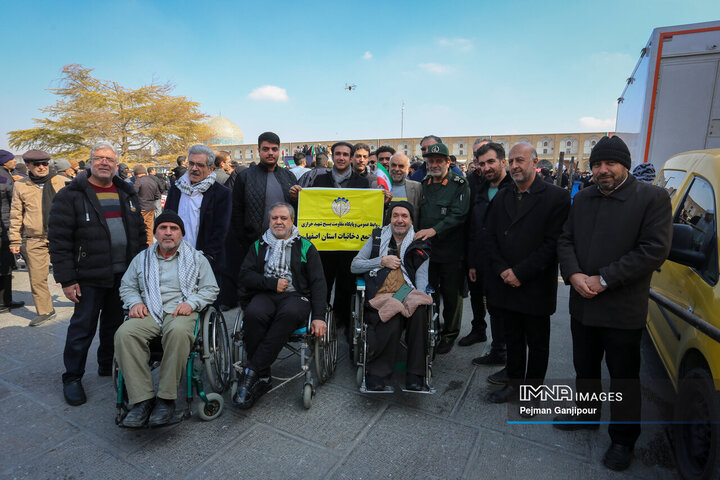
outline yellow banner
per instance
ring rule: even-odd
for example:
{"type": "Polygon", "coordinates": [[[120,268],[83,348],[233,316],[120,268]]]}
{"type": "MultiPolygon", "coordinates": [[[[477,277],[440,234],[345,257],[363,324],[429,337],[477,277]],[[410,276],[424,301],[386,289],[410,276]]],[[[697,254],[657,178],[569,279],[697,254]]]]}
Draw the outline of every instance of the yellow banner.
{"type": "Polygon", "coordinates": [[[319,251],[359,251],[370,236],[373,229],[382,226],[384,195],[380,189],[344,189],[322,188],[307,188],[300,191],[298,202],[298,227],[301,235],[309,239],[319,251]]]}

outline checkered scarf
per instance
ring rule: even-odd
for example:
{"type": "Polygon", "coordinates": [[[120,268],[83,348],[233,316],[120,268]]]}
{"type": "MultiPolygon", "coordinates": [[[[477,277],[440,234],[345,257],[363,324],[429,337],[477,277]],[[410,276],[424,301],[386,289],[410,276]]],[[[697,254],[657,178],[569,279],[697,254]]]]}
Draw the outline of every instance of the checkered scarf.
{"type": "Polygon", "coordinates": [[[264,234],[262,238],[268,245],[269,257],[267,261],[266,270],[270,277],[283,278],[287,279],[291,278],[290,269],[286,261],[286,248],[294,242],[300,235],[297,226],[293,225],[292,231],[288,239],[277,239],[269,228],[264,234]]]}
{"type": "MultiPolygon", "coordinates": [[[[158,247],[157,243],[145,249],[143,262],[144,266],[143,272],[146,291],[147,306],[150,313],[161,327],[164,318],[159,278],[159,265],[156,252],[158,247]]],[[[198,290],[199,269],[201,253],[182,240],[178,250],[178,274],[182,295],[183,302],[198,290]]]]}
{"type": "Polygon", "coordinates": [[[195,192],[203,193],[209,189],[216,180],[216,173],[214,172],[210,173],[205,179],[195,184],[191,184],[189,178],[189,172],[188,172],[175,182],[175,184],[183,194],[190,196],[195,192]]]}

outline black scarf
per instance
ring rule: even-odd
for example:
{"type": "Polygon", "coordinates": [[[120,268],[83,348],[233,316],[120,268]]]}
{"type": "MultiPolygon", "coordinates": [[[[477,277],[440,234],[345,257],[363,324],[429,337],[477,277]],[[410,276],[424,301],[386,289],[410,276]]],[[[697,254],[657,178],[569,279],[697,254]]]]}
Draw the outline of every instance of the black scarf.
{"type": "Polygon", "coordinates": [[[41,177],[36,176],[29,172],[28,172],[30,180],[37,185],[43,185],[42,190],[42,202],[41,202],[43,226],[43,233],[47,234],[49,214],[52,202],[56,193],[51,180],[56,174],[50,173],[41,177]]]}

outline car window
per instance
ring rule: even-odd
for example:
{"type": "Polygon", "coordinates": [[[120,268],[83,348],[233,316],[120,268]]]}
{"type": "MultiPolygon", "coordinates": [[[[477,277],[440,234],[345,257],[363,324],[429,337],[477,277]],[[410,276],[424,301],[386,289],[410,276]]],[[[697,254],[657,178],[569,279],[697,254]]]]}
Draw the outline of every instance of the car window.
{"type": "Polygon", "coordinates": [[[693,250],[705,253],[707,260],[705,266],[697,272],[709,283],[713,285],[718,281],[718,270],[717,231],[715,209],[715,199],[712,187],[708,181],[699,177],[695,177],[675,217],[674,222],[693,226],[693,250]]]}
{"type": "Polygon", "coordinates": [[[672,197],[685,177],[687,172],[679,170],[663,170],[657,175],[654,184],[665,188],[668,193],[672,197]]]}

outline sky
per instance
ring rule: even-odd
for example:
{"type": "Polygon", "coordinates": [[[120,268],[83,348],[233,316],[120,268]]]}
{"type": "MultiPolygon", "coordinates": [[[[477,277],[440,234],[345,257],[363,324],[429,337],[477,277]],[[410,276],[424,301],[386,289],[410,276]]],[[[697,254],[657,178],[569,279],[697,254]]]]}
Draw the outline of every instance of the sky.
{"type": "Polygon", "coordinates": [[[43,116],[40,109],[57,101],[48,89],[58,86],[62,66],[75,63],[94,69],[93,76],[134,88],[154,82],[175,84],[174,93],[196,100],[206,115],[228,117],[243,130],[246,143],[253,143],[261,131],[276,131],[284,142],[345,139],[397,138],[401,133],[401,106],[405,103],[403,137],[489,135],[613,131],[617,101],[654,27],[720,20],[720,4],[717,0],[531,1],[388,2],[384,1],[275,2],[219,1],[34,1],[0,0],[4,29],[0,55],[4,71],[0,79],[0,149],[9,149],[7,131],[34,127],[33,119],[43,116]]]}

